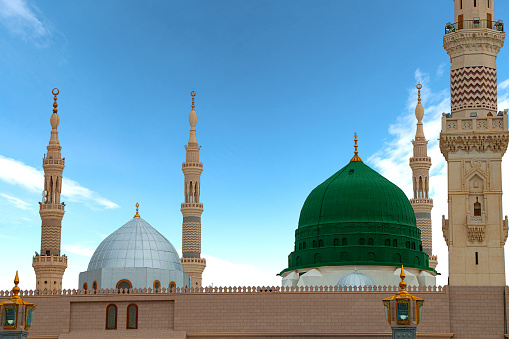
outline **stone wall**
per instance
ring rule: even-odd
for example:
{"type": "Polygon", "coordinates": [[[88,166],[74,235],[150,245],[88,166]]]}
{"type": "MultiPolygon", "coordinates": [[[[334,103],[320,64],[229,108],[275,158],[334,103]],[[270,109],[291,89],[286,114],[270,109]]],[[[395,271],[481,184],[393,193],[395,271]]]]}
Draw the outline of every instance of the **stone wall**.
{"type": "MultiPolygon", "coordinates": [[[[86,294],[82,291],[71,291],[70,295],[29,295],[22,298],[38,305],[33,325],[30,331],[30,338],[89,338],[93,337],[110,338],[210,338],[214,337],[259,338],[275,337],[280,338],[330,337],[345,338],[390,338],[391,329],[385,318],[381,299],[394,294],[394,291],[312,291],[285,292],[261,288],[254,288],[244,292],[225,291],[193,292],[186,291],[139,294],[131,290],[129,294],[119,294],[114,291],[103,291],[104,294],[86,294]],[[118,307],[117,330],[105,330],[106,306],[113,303],[118,307]],[[127,306],[130,302],[138,305],[138,329],[126,330],[127,306]]],[[[503,296],[509,296],[509,287],[446,287],[431,291],[414,291],[410,293],[425,299],[423,320],[418,328],[418,338],[505,338],[505,316],[509,310],[503,296]]]]}

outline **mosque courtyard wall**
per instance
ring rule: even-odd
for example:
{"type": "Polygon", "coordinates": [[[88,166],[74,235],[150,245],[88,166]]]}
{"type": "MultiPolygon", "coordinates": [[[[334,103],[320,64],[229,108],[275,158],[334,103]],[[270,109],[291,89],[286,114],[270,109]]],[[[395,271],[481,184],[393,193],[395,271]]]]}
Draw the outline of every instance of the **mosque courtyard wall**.
{"type": "MultiPolygon", "coordinates": [[[[97,294],[85,294],[81,290],[67,291],[61,294],[32,295],[32,291],[21,293],[24,299],[37,305],[36,315],[29,337],[34,339],[67,338],[293,338],[317,337],[340,338],[391,338],[391,329],[385,319],[382,299],[392,294],[397,288],[387,288],[374,291],[343,291],[339,290],[317,291],[277,288],[267,289],[258,287],[235,289],[207,289],[196,292],[183,291],[154,293],[135,291],[125,294],[112,290],[97,294]],[[127,319],[127,306],[135,303],[139,312],[137,329],[126,329],[127,319]],[[106,330],[106,307],[112,304],[117,306],[117,329],[106,330]]],[[[469,287],[447,286],[426,291],[422,288],[410,289],[411,293],[425,300],[423,318],[418,327],[418,338],[505,338],[508,309],[505,301],[509,295],[509,287],[469,287]]],[[[0,296],[6,296],[6,292],[0,292],[0,296]]]]}

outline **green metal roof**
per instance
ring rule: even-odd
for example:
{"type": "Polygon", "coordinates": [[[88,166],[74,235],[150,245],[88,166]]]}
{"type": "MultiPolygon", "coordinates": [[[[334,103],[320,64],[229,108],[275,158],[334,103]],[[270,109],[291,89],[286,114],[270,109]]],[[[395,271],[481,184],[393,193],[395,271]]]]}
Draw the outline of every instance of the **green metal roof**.
{"type": "Polygon", "coordinates": [[[420,237],[420,231],[416,226],[415,214],[409,200],[400,188],[360,161],[352,161],[312,191],[307,198],[302,208],[298,228],[295,233],[295,249],[289,256],[289,267],[280,273],[300,268],[328,266],[355,265],[408,266],[433,271],[429,266],[427,253],[423,252],[420,237]]]}

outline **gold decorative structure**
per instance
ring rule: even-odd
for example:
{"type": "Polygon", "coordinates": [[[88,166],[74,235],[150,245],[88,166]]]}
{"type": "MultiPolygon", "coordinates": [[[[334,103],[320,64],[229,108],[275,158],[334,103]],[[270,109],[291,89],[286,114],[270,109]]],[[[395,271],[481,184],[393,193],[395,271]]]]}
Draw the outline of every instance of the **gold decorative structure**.
{"type": "Polygon", "coordinates": [[[136,213],[134,217],[140,217],[138,210],[139,206],[139,203],[136,203],[136,213]]]}
{"type": "Polygon", "coordinates": [[[421,103],[421,92],[420,92],[423,86],[419,83],[416,87],[418,90],[418,103],[421,103]]]}
{"type": "Polygon", "coordinates": [[[404,280],[406,275],[402,264],[400,276],[401,280],[399,284],[400,291],[396,295],[383,299],[386,314],[386,318],[389,324],[392,324],[391,311],[395,311],[396,321],[396,325],[418,325],[422,317],[423,304],[424,300],[418,297],[412,295],[406,290],[407,284],[404,280]],[[411,304],[415,303],[415,307],[411,304]]]}
{"type": "Polygon", "coordinates": [[[354,140],[355,144],[354,146],[355,150],[354,152],[354,156],[351,160],[350,162],[362,162],[362,160],[358,155],[358,146],[357,141],[358,141],[356,132],[355,134],[354,132],[354,140]]]}
{"type": "Polygon", "coordinates": [[[6,301],[0,303],[0,308],[2,308],[2,313],[0,317],[4,319],[3,324],[3,330],[22,330],[21,326],[26,330],[28,330],[32,323],[33,313],[37,305],[23,300],[18,294],[20,293],[20,289],[18,286],[19,282],[18,271],[16,271],[14,282],[15,285],[12,290],[13,295],[6,301]],[[20,318],[24,320],[20,324],[20,318]],[[20,315],[20,305],[22,313],[20,315]],[[21,317],[24,312],[24,318],[21,317]]]}
{"type": "Polygon", "coordinates": [[[58,106],[57,101],[57,96],[59,93],[59,92],[58,88],[54,88],[52,91],[52,93],[54,96],[53,113],[57,113],[58,110],[57,109],[58,106]],[[56,93],[55,91],[56,89],[56,93]]]}
{"type": "Polygon", "coordinates": [[[191,93],[190,93],[192,97],[192,110],[193,110],[195,109],[194,98],[196,94],[196,91],[195,93],[194,88],[191,93]]]}

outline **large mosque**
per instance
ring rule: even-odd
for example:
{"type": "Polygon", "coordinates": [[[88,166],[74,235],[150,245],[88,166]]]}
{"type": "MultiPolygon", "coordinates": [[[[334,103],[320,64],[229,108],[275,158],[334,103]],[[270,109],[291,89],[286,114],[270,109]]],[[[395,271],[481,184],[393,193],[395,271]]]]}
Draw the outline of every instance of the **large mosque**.
{"type": "Polygon", "coordinates": [[[445,26],[444,46],[451,59],[451,113],[443,113],[440,149],[448,164],[448,217],[443,216],[442,229],[449,251],[449,286],[435,287],[437,257],[433,255],[431,244],[431,210],[434,202],[430,197],[429,169],[431,165],[422,123],[424,112],[419,92],[415,113],[417,121],[413,156],[409,161],[412,169],[414,197],[408,200],[402,190],[365,164],[358,153],[356,136],[354,156],[346,165],[310,192],[302,208],[295,236],[294,250],[288,255],[288,267],[281,269],[282,285],[274,287],[244,287],[234,288],[202,287],[202,273],[206,268],[206,261],[201,256],[201,216],[204,207],[200,200],[202,166],[196,134],[197,116],[192,92],[192,107],[189,118],[191,128],[182,169],[185,177],[182,234],[182,258],[178,255],[170,241],[137,214],[106,238],[95,251],[85,272],[80,273],[77,290],[62,290],[62,279],[69,260],[59,249],[65,205],[59,201],[65,163],[58,137],[58,90],[54,90],[51,138],[43,161],[44,175],[44,197],[39,207],[42,222],[40,251],[33,259],[36,281],[35,291],[21,291],[22,298],[38,306],[28,338],[294,338],[317,337],[356,338],[390,338],[390,328],[384,318],[382,300],[392,293],[404,265],[410,290],[425,301],[424,315],[418,329],[418,337],[435,338],[508,338],[509,290],[505,282],[504,247],[508,232],[508,220],[502,213],[502,174],[501,161],[509,142],[508,114],[497,109],[496,57],[505,39],[502,21],[494,21],[495,0],[454,0],[455,20],[445,26]]]}

